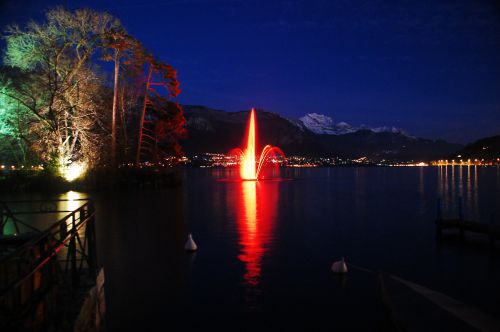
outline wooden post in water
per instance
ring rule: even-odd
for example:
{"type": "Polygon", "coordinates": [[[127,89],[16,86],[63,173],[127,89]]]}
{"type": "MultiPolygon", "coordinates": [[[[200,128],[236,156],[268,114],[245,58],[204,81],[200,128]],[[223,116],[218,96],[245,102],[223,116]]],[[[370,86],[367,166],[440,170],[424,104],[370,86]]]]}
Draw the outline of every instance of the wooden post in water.
{"type": "Polygon", "coordinates": [[[442,204],[440,196],[437,200],[437,220],[441,220],[442,218],[442,204]]]}
{"type": "Polygon", "coordinates": [[[463,201],[463,197],[459,197],[458,203],[458,207],[459,211],[458,210],[459,215],[459,219],[462,220],[464,219],[464,210],[463,201]]]}
{"type": "Polygon", "coordinates": [[[495,238],[493,232],[494,232],[493,228],[494,222],[495,217],[493,211],[490,215],[490,225],[492,226],[491,231],[489,235],[490,245],[493,250],[495,243],[495,238]]]}
{"type": "Polygon", "coordinates": [[[463,201],[463,197],[459,197],[458,205],[459,213],[459,222],[460,238],[463,242],[464,238],[464,216],[463,201]]]}
{"type": "Polygon", "coordinates": [[[437,237],[440,238],[441,238],[442,234],[441,219],[442,221],[442,208],[441,199],[440,196],[437,200],[437,210],[436,223],[436,227],[437,237]]]}

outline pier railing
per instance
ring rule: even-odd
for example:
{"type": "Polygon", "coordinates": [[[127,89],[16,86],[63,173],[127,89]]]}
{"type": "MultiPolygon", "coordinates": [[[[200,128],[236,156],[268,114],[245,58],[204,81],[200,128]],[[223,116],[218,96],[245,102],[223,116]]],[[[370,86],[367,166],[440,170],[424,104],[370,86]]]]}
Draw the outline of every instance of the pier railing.
{"type": "Polygon", "coordinates": [[[77,291],[80,283],[89,278],[95,277],[97,267],[95,243],[95,211],[92,201],[83,200],[82,205],[71,211],[62,211],[57,209],[57,204],[65,200],[52,200],[50,201],[32,201],[28,203],[39,204],[37,211],[30,211],[12,212],[8,206],[21,201],[5,203],[0,201],[0,223],[1,229],[0,236],[0,331],[6,328],[10,330],[27,329],[45,330],[49,322],[67,308],[61,308],[65,298],[72,298],[72,293],[77,291]],[[20,220],[18,215],[38,213],[60,213],[68,212],[65,216],[55,222],[47,229],[39,231],[20,220]],[[3,230],[8,222],[12,222],[16,231],[13,235],[5,236],[3,230]],[[19,222],[23,224],[28,231],[20,234],[19,222]]]}

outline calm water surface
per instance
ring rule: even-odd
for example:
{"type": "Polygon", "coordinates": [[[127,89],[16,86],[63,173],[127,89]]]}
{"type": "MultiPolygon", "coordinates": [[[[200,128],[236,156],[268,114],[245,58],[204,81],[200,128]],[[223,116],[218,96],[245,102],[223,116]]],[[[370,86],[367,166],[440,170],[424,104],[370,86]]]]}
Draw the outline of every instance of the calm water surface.
{"type": "Polygon", "coordinates": [[[230,176],[227,170],[209,169],[189,169],[184,171],[184,186],[169,190],[96,194],[98,253],[106,273],[107,327],[110,331],[147,330],[144,323],[156,323],[168,330],[205,330],[215,326],[222,330],[295,330],[376,329],[383,314],[375,275],[352,269],[347,278],[334,277],[330,272],[332,262],[344,256],[347,262],[374,271],[384,271],[439,291],[492,315],[500,317],[500,242],[494,252],[490,252],[487,239],[470,235],[464,247],[454,235],[439,245],[435,239],[436,200],[441,197],[444,216],[458,216],[458,199],[463,196],[465,218],[490,223],[490,214],[497,213],[496,222],[500,224],[500,170],[495,167],[412,167],[406,168],[353,168],[285,169],[287,181],[239,182],[219,181],[230,176]],[[183,251],[184,242],[191,231],[200,250],[191,255],[183,251]],[[268,323],[263,320],[270,316],[273,320],[268,323]]]}
{"type": "Polygon", "coordinates": [[[330,330],[336,326],[372,330],[381,316],[380,299],[375,276],[355,271],[344,280],[332,276],[329,269],[332,262],[344,256],[348,262],[375,271],[382,270],[442,292],[492,315],[500,316],[500,254],[490,254],[486,239],[469,237],[471,245],[461,246],[453,237],[440,246],[436,243],[434,224],[437,197],[442,197],[444,215],[452,217],[458,214],[458,198],[463,197],[465,218],[487,222],[500,205],[500,176],[498,168],[454,167],[425,167],[421,168],[354,168],[288,169],[285,175],[290,181],[234,182],[218,180],[229,177],[228,170],[189,169],[184,172],[184,187],[173,190],[97,195],[99,254],[107,275],[108,325],[111,330],[130,329],[151,322],[193,330],[214,325],[227,330],[249,330],[264,327],[303,330],[311,327],[330,330]],[[183,252],[183,245],[190,231],[201,249],[195,255],[183,252]],[[270,314],[274,322],[264,324],[262,318],[270,314]]]}

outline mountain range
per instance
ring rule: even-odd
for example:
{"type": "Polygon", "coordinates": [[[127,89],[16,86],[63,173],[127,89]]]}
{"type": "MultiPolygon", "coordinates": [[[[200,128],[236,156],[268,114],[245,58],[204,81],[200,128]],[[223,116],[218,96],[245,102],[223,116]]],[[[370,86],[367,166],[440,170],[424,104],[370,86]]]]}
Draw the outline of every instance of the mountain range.
{"type": "MultiPolygon", "coordinates": [[[[344,122],[334,123],[330,117],[315,113],[310,113],[298,119],[288,119],[278,114],[265,111],[256,110],[258,134],[258,145],[270,144],[279,147],[288,155],[319,156],[335,156],[349,158],[369,157],[374,160],[431,160],[452,154],[461,149],[462,145],[439,140],[419,138],[406,134],[403,130],[392,127],[383,127],[371,128],[366,126],[354,127],[344,122]]],[[[242,147],[245,134],[249,111],[227,112],[202,106],[184,105],[184,112],[187,122],[188,136],[181,143],[185,152],[189,155],[207,152],[220,153],[226,153],[234,147],[242,147]]]]}
{"type": "Polygon", "coordinates": [[[334,123],[332,118],[325,115],[314,113],[308,113],[294,122],[299,126],[306,128],[316,134],[342,135],[345,134],[353,133],[360,130],[369,130],[377,133],[384,132],[400,133],[406,135],[406,133],[401,129],[394,127],[390,127],[386,126],[382,127],[371,127],[364,125],[357,127],[355,127],[345,122],[334,123]]]}

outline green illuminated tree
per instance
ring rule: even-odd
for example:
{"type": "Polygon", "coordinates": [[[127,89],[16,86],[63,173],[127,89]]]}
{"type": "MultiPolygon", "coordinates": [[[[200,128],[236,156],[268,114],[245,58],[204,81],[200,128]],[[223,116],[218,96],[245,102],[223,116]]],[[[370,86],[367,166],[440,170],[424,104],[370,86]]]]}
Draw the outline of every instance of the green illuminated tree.
{"type": "Polygon", "coordinates": [[[6,42],[7,46],[4,59],[4,64],[23,70],[23,77],[8,96],[31,113],[35,120],[30,125],[30,132],[38,138],[31,142],[31,146],[43,160],[60,170],[73,162],[94,163],[99,159],[100,146],[103,142],[99,138],[98,131],[104,117],[106,90],[102,88],[103,77],[98,72],[92,62],[92,57],[102,45],[102,38],[106,32],[120,25],[119,21],[105,13],[100,13],[87,9],[77,10],[73,12],[61,8],[57,8],[46,13],[47,22],[43,24],[30,22],[24,30],[14,25],[7,28],[6,42]]]}
{"type": "Polygon", "coordinates": [[[28,143],[29,130],[28,125],[30,118],[30,114],[26,109],[8,95],[12,93],[12,82],[0,72],[0,154],[7,158],[5,161],[14,162],[20,164],[24,164],[28,161],[33,161],[29,154],[28,143]]]}

